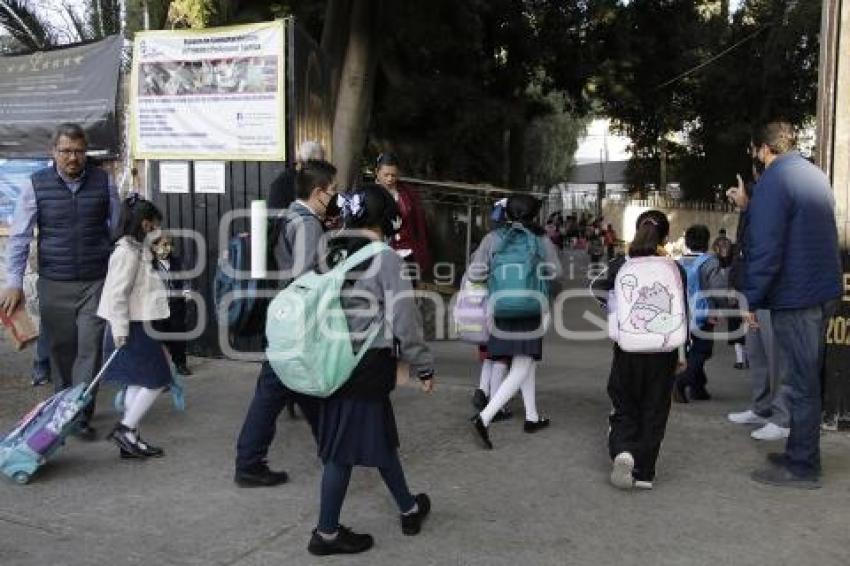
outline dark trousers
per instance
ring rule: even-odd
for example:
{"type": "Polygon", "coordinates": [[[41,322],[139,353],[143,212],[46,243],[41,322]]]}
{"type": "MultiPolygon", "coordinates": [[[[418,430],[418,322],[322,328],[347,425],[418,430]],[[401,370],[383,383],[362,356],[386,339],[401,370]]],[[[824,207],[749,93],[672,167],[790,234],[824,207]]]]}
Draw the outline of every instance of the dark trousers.
{"type": "MultiPolygon", "coordinates": [[[[49,336],[51,375],[57,392],[77,384],[92,381],[101,365],[102,345],[105,327],[105,321],[96,315],[104,281],[53,281],[41,276],[37,282],[42,326],[49,336]]],[[[95,411],[96,390],[90,404],[84,411],[81,421],[86,424],[95,411]]]]}
{"type": "MultiPolygon", "coordinates": [[[[687,353],[687,366],[679,378],[684,385],[690,386],[693,391],[705,391],[707,384],[707,376],[705,372],[705,363],[712,357],[713,351],[713,340],[702,338],[692,334],[690,347],[687,353]]],[[[711,332],[714,327],[708,326],[704,328],[704,332],[711,332]]]]}
{"type": "Polygon", "coordinates": [[[789,469],[795,474],[807,477],[818,476],[821,470],[820,451],[820,432],[822,413],[821,381],[825,349],[825,336],[826,326],[834,310],[834,304],[830,303],[804,309],[771,310],[778,369],[787,391],[788,410],[790,415],[790,434],[787,441],[785,451],[789,469]]]}
{"type": "MultiPolygon", "coordinates": [[[[153,322],[154,329],[160,332],[167,333],[186,333],[186,301],[181,298],[169,300],[169,310],[170,314],[168,319],[153,322]]],[[[168,351],[172,361],[176,365],[185,365],[187,361],[186,350],[186,341],[182,340],[164,340],[163,343],[166,347],[168,351]]]]}
{"type": "MultiPolygon", "coordinates": [[[[318,528],[321,533],[330,534],[336,532],[339,526],[339,519],[352,472],[352,466],[327,461],[324,466],[321,487],[321,493],[320,514],[318,528]]],[[[409,490],[401,463],[397,453],[389,466],[378,468],[385,483],[396,502],[401,513],[412,510],[416,502],[409,490]]]]}
{"type": "Polygon", "coordinates": [[[268,362],[264,362],[258,377],[255,393],[248,410],[237,443],[236,470],[248,471],[265,464],[269,448],[275,436],[278,416],[288,403],[293,402],[298,405],[309,424],[314,437],[317,438],[317,431],[320,403],[319,399],[294,392],[284,386],[274,372],[268,362]]]}
{"type": "Polygon", "coordinates": [[[42,325],[36,345],[33,363],[33,376],[41,378],[45,377],[49,378],[51,374],[50,369],[50,347],[48,335],[43,325],[42,325]]]}
{"type": "Polygon", "coordinates": [[[627,353],[615,345],[613,362],[607,389],[614,408],[610,416],[609,448],[611,459],[623,452],[631,453],[635,461],[634,476],[636,480],[653,481],[655,474],[655,467],[666,426],[671,404],[672,385],[678,358],[677,352],[644,354],[627,353]]]}

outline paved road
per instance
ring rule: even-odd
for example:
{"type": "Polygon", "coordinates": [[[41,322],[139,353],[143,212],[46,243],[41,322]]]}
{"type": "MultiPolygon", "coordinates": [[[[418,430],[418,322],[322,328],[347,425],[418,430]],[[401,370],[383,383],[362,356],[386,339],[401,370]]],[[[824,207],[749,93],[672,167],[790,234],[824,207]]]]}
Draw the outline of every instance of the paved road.
{"type": "MultiPolygon", "coordinates": [[[[412,489],[431,493],[435,512],[418,538],[402,537],[392,501],[374,470],[356,470],[343,513],[344,523],[375,535],[377,546],[363,557],[315,560],[304,550],[316,517],[320,468],[306,423],[282,417],[271,460],[291,472],[291,484],[274,489],[242,490],[232,484],[234,441],[254,386],[256,366],[213,360],[195,360],[196,375],[188,379],[188,412],[177,414],[163,398],[145,421],[145,435],[165,447],[166,458],[145,462],[119,461],[115,447],[104,442],[84,444],[74,440],[27,487],[0,480],[0,566],[87,565],[295,566],[304,564],[423,565],[683,565],[846,564],[850,498],[850,437],[840,432],[824,436],[824,488],[816,492],[783,491],[754,484],[747,475],[770,448],[750,440],[746,430],[725,422],[726,412],[744,408],[749,391],[745,373],[733,371],[730,350],[723,345],[708,366],[713,401],[673,408],[654,492],[622,493],[609,486],[605,439],[609,406],[604,388],[610,360],[607,342],[577,343],[548,338],[545,363],[538,374],[540,408],[553,419],[552,428],[530,437],[521,432],[521,417],[493,426],[494,452],[478,450],[471,435],[469,398],[478,377],[474,349],[456,342],[436,343],[441,387],[431,398],[407,387],[394,394],[405,466],[412,489]]],[[[26,355],[0,354],[0,428],[5,428],[44,391],[28,388],[26,355]]],[[[105,433],[116,417],[103,402],[94,425],[105,433]]],[[[577,321],[590,302],[578,301],[567,306],[567,321],[577,321]]],[[[521,403],[516,399],[513,406],[521,416],[521,403]]]]}

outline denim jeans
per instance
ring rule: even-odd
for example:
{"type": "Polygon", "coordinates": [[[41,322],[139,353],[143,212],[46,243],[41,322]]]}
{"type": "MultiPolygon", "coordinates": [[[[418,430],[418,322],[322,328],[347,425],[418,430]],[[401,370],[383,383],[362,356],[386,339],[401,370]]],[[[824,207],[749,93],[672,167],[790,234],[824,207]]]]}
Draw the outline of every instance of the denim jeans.
{"type": "Polygon", "coordinates": [[[826,303],[803,309],[773,310],[771,314],[777,355],[778,373],[783,377],[788,393],[788,407],[790,418],[790,435],[786,444],[785,454],[789,470],[796,475],[807,477],[818,477],[821,471],[820,452],[820,432],[822,417],[822,376],[825,347],[825,330],[834,308],[833,303],[826,303]]]}

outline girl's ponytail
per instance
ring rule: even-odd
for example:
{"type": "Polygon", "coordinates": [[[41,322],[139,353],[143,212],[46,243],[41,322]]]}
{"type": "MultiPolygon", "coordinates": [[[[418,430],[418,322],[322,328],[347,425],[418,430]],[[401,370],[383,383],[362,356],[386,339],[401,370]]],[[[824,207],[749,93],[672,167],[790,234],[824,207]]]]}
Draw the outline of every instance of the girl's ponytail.
{"type": "Polygon", "coordinates": [[[653,256],[657,254],[657,250],[669,233],[669,222],[666,216],[663,212],[656,210],[650,210],[641,214],[638,218],[636,224],[637,231],[633,240],[629,247],[629,257],[640,257],[653,256]]]}

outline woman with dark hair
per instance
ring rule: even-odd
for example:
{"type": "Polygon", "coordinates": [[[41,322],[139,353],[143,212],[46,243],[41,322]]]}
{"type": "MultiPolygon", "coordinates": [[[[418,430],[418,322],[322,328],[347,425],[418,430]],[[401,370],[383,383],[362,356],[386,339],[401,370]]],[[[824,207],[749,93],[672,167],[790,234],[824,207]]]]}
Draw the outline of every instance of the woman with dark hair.
{"type": "Polygon", "coordinates": [[[393,153],[382,153],[378,158],[376,164],[376,179],[378,183],[388,190],[396,201],[402,223],[400,228],[390,240],[390,244],[406,262],[418,266],[420,276],[429,273],[433,265],[429,244],[429,238],[424,209],[418,195],[414,190],[399,181],[400,172],[400,164],[398,159],[393,153]]]}
{"type": "MultiPolygon", "coordinates": [[[[494,328],[487,345],[488,354],[494,358],[511,358],[510,370],[496,391],[492,391],[486,407],[473,418],[473,424],[480,440],[485,448],[492,449],[488,428],[504,406],[518,391],[522,392],[525,413],[524,432],[533,433],[548,426],[550,420],[538,414],[536,404],[536,365],[542,358],[544,325],[543,314],[544,305],[540,305],[540,314],[515,318],[500,318],[496,307],[493,323],[494,328]]],[[[539,261],[537,272],[539,277],[545,277],[552,293],[551,288],[561,275],[562,269],[557,250],[536,221],[541,205],[540,201],[530,195],[519,194],[509,197],[506,208],[507,225],[489,233],[474,254],[466,275],[470,281],[479,282],[488,281],[491,289],[498,256],[505,250],[506,242],[519,235],[519,230],[525,234],[525,245],[536,249],[539,261]]],[[[503,266],[507,268],[522,267],[518,264],[503,266]]]]}
{"type": "MultiPolygon", "coordinates": [[[[359,351],[370,329],[379,324],[381,329],[345,385],[323,402],[320,412],[318,437],[319,455],[324,464],[319,521],[307,548],[313,555],[352,554],[367,551],[374,543],[369,534],[357,534],[338,523],[353,466],[376,467],[394,498],[401,514],[400,521],[403,535],[417,535],[431,508],[427,494],[411,495],[398,454],[399,438],[390,395],[395,386],[398,358],[408,362],[427,393],[432,392],[434,380],[433,358],[424,340],[410,282],[402,277],[403,261],[394,251],[387,249],[347,273],[341,299],[355,351],[359,351]]],[[[319,271],[330,269],[371,242],[391,238],[399,228],[399,213],[394,199],[383,187],[371,184],[338,197],[347,230],[330,242],[328,255],[319,271]]]]}
{"type": "Polygon", "coordinates": [[[154,270],[151,243],[157,239],[162,216],[159,210],[151,203],[134,194],[124,201],[121,212],[119,238],[110,257],[107,275],[97,314],[109,323],[105,344],[105,356],[117,349],[121,349],[104,373],[104,380],[116,382],[126,387],[123,416],[108,436],[119,448],[121,458],[163,457],[163,450],[142,440],[138,428],[140,422],[162,392],[171,384],[173,379],[163,346],[146,332],[144,322],[167,319],[169,315],[168,299],[164,283],[154,270]]]}
{"type": "MultiPolygon", "coordinates": [[[[638,353],[624,351],[616,341],[613,347],[613,357],[607,390],[613,406],[609,419],[609,451],[613,464],[611,475],[611,484],[622,489],[652,489],[655,476],[655,468],[671,406],[673,385],[677,366],[683,365],[684,353],[682,349],[665,352],[638,353]]],[[[609,264],[607,277],[598,279],[593,286],[594,293],[606,306],[611,313],[624,305],[608,304],[609,292],[614,290],[618,272],[632,259],[667,255],[663,247],[669,235],[670,225],[665,214],[656,210],[649,210],[639,216],[636,223],[636,234],[628,249],[628,257],[619,257],[609,264]]],[[[641,281],[641,289],[630,289],[631,293],[639,292],[642,303],[635,302],[632,309],[644,308],[636,321],[649,320],[650,315],[661,312],[674,313],[672,301],[676,299],[676,291],[641,281]]],[[[687,325],[686,276],[679,264],[669,259],[681,278],[681,286],[678,290],[679,311],[685,313],[682,323],[687,325]]]]}

